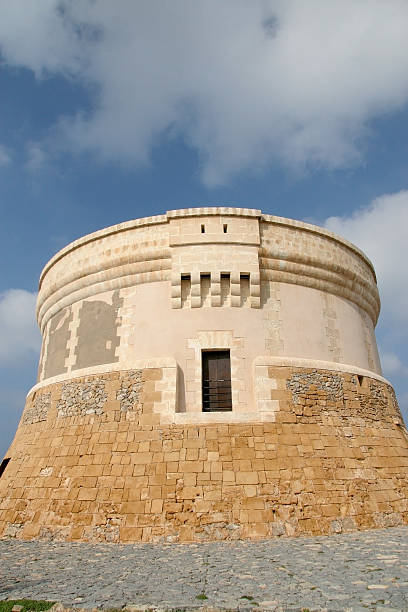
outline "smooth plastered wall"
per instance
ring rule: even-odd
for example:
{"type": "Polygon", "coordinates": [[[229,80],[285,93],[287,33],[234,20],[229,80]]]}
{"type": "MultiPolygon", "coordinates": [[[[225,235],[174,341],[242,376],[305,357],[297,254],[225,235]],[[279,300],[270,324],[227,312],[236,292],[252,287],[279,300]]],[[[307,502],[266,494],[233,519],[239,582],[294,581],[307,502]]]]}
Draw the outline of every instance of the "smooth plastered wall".
{"type": "Polygon", "coordinates": [[[357,248],[327,231],[307,224],[265,215],[256,210],[215,208],[171,211],[164,216],[141,219],[102,230],[68,245],[48,263],[41,277],[38,304],[38,315],[44,338],[39,377],[41,383],[56,377],[70,377],[78,370],[91,372],[98,365],[127,370],[141,359],[172,358],[179,369],[178,412],[201,412],[201,351],[210,348],[231,349],[233,411],[242,412],[257,411],[252,366],[258,357],[298,358],[343,364],[381,374],[374,332],[379,303],[374,271],[369,261],[357,248]]]}

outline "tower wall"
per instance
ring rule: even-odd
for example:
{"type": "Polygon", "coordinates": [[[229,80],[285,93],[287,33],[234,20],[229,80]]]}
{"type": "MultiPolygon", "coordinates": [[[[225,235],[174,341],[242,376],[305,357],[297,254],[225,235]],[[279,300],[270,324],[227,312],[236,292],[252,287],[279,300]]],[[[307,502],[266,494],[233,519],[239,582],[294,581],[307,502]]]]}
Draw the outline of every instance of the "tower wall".
{"type": "Polygon", "coordinates": [[[245,209],[207,208],[182,210],[112,226],[73,242],[51,259],[41,275],[37,312],[43,340],[37,385],[30,391],[16,436],[6,456],[10,460],[0,480],[0,534],[19,537],[50,537],[85,540],[192,540],[318,533],[402,523],[408,519],[407,482],[408,445],[406,433],[391,386],[382,376],[374,333],[380,305],[374,270],[369,260],[354,246],[322,228],[245,209]],[[232,412],[202,412],[202,351],[230,350],[232,412]]]}

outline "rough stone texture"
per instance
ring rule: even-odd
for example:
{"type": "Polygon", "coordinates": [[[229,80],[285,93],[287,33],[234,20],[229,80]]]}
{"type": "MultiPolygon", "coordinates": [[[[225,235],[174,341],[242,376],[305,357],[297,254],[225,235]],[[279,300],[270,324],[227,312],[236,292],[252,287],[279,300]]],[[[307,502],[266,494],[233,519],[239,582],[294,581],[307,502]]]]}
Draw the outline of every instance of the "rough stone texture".
{"type": "Polygon", "coordinates": [[[8,538],[15,538],[19,535],[23,528],[23,523],[8,523],[4,532],[4,536],[8,538]]]}
{"type": "Polygon", "coordinates": [[[22,416],[22,425],[28,425],[47,420],[48,413],[51,403],[51,393],[34,393],[28,401],[27,401],[25,409],[22,416]]]}
{"type": "Polygon", "coordinates": [[[328,372],[321,372],[313,370],[307,373],[303,372],[295,372],[286,383],[288,389],[292,390],[292,397],[294,404],[300,404],[303,400],[307,398],[308,394],[312,389],[312,384],[314,390],[324,391],[326,399],[335,400],[342,400],[344,396],[343,391],[343,380],[341,376],[328,372]]]}
{"type": "Polygon", "coordinates": [[[392,387],[376,380],[361,376],[361,384],[357,375],[344,376],[327,371],[310,370],[308,373],[296,372],[286,381],[286,387],[292,391],[292,399],[297,417],[301,421],[318,423],[321,419],[322,413],[327,417],[335,417],[344,423],[349,422],[352,416],[354,422],[376,421],[377,427],[380,421],[399,424],[403,427],[403,420],[392,387]]]}
{"type": "Polygon", "coordinates": [[[378,420],[385,416],[392,421],[398,414],[398,420],[400,415],[394,392],[390,385],[387,390],[378,381],[365,378],[358,394],[357,397],[364,415],[366,419],[378,420]]]}
{"type": "Polygon", "coordinates": [[[121,378],[121,385],[116,395],[116,399],[120,401],[120,407],[121,411],[126,412],[130,410],[134,410],[141,411],[140,403],[142,387],[142,377],[143,373],[142,370],[133,370],[126,373],[126,376],[121,378]]]}
{"type": "Polygon", "coordinates": [[[56,405],[58,417],[69,417],[81,415],[102,414],[107,398],[105,391],[105,384],[103,379],[87,377],[84,382],[70,381],[63,384],[61,394],[61,398],[56,405]]]}
{"type": "Polygon", "coordinates": [[[162,385],[163,374],[160,368],[148,368],[139,373],[115,372],[45,387],[44,392],[51,393],[51,405],[47,421],[19,428],[8,454],[10,462],[0,481],[0,534],[26,539],[34,538],[95,541],[190,541],[251,539],[306,534],[320,534],[408,523],[408,437],[389,385],[365,377],[361,382],[355,374],[286,367],[269,367],[269,375],[274,384],[268,393],[279,405],[274,422],[227,423],[167,425],[156,410],[166,392],[162,385]],[[123,411],[119,397],[130,385],[140,385],[138,409],[123,411]],[[87,414],[90,399],[82,395],[98,388],[106,397],[102,413],[87,414]],[[62,405],[74,393],[82,409],[72,403],[70,418],[57,418],[62,405]]]}

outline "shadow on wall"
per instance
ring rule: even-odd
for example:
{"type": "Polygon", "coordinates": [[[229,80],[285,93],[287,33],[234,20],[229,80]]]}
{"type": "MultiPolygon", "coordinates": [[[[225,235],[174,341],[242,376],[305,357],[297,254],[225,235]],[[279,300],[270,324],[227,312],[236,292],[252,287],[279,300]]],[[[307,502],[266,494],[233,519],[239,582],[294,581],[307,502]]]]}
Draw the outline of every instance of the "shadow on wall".
{"type": "Polygon", "coordinates": [[[184,372],[181,367],[177,364],[177,405],[176,412],[186,412],[185,384],[184,372]]]}

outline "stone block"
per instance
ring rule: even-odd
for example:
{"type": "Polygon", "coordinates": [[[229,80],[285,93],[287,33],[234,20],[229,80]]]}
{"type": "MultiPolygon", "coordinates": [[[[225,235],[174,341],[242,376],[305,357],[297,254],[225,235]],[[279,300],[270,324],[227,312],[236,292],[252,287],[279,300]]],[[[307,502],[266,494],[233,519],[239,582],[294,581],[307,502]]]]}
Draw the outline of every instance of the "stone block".
{"type": "Polygon", "coordinates": [[[257,472],[239,472],[237,473],[236,474],[236,483],[239,484],[252,485],[250,484],[255,485],[259,483],[259,480],[257,472]]]}
{"type": "MultiPolygon", "coordinates": [[[[194,487],[192,486],[186,486],[181,489],[177,494],[179,499],[187,500],[192,499],[197,499],[195,498],[200,497],[203,495],[203,491],[201,486],[194,487]]],[[[204,493],[204,497],[206,497],[205,495],[204,493]]]]}
{"type": "Polygon", "coordinates": [[[119,531],[120,535],[120,540],[124,542],[134,542],[142,540],[143,533],[143,529],[139,527],[120,527],[119,531]]]}
{"type": "Polygon", "coordinates": [[[96,499],[97,493],[97,488],[90,488],[80,487],[78,492],[77,499],[82,500],[86,500],[93,501],[96,499]]]}
{"type": "Polygon", "coordinates": [[[185,473],[194,472],[203,472],[203,462],[201,461],[180,461],[179,464],[179,472],[187,472],[185,473]]]}

